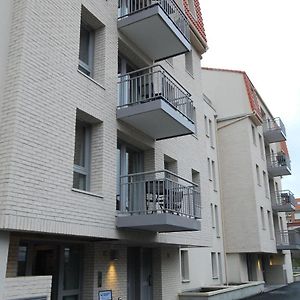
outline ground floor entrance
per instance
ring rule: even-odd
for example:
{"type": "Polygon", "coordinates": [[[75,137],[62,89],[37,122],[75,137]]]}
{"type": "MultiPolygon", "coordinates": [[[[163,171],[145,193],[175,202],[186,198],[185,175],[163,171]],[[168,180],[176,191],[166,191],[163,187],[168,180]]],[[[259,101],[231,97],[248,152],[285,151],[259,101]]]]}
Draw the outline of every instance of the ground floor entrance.
{"type": "Polygon", "coordinates": [[[53,242],[31,241],[21,241],[19,245],[17,268],[17,276],[45,276],[49,275],[52,276],[51,300],[79,300],[80,298],[81,279],[82,259],[82,248],[80,245],[72,244],[62,244],[53,242]]]}
{"type": "Polygon", "coordinates": [[[148,248],[133,247],[129,247],[127,250],[127,299],[134,300],[153,300],[153,272],[152,253],[152,249],[148,248]]]}

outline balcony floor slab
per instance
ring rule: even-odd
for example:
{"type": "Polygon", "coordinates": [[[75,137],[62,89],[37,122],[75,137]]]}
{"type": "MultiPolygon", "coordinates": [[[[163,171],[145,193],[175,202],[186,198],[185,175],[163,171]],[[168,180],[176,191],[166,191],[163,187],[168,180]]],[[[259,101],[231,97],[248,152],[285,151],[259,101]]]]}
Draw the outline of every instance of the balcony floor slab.
{"type": "Polygon", "coordinates": [[[186,117],[169,103],[161,98],[160,98],[143,103],[139,103],[125,107],[119,107],[117,110],[117,118],[136,128],[151,137],[158,140],[167,138],[195,133],[195,124],[186,117]]]}
{"type": "Polygon", "coordinates": [[[155,232],[169,232],[192,231],[199,231],[201,228],[201,224],[199,220],[192,218],[175,214],[165,213],[155,213],[151,214],[129,215],[119,215],[117,218],[117,227],[120,228],[128,229],[143,230],[155,232]]]}

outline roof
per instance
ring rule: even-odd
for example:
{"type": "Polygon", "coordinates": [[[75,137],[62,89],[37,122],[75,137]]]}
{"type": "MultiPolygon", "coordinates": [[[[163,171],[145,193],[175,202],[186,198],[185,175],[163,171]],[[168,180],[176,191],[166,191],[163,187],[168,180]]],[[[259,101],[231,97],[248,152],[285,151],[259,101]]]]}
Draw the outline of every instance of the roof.
{"type": "Polygon", "coordinates": [[[206,43],[207,41],[205,30],[200,6],[199,1],[200,0],[194,0],[195,10],[196,16],[194,16],[190,10],[188,0],[183,0],[184,10],[186,15],[189,20],[194,26],[198,31],[201,36],[206,43]]]}

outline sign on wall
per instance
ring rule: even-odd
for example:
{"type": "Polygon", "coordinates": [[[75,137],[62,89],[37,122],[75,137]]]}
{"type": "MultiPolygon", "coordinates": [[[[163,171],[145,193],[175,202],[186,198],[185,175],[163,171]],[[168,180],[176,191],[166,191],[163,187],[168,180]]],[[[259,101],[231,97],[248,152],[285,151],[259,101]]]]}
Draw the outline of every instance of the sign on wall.
{"type": "Polygon", "coordinates": [[[112,300],[112,290],[106,290],[104,291],[99,291],[99,295],[98,299],[101,300],[112,300]]]}

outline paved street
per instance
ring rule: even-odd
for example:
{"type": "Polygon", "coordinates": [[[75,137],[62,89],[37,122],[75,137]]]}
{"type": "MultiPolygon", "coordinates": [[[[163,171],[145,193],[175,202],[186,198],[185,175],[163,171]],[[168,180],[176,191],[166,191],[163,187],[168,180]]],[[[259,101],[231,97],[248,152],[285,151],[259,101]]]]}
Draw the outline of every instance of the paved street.
{"type": "Polygon", "coordinates": [[[300,298],[300,282],[298,282],[290,285],[277,290],[276,290],[266,293],[253,297],[247,298],[247,300],[299,300],[300,298]]]}

